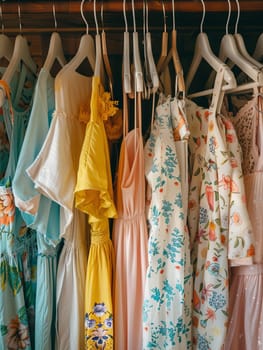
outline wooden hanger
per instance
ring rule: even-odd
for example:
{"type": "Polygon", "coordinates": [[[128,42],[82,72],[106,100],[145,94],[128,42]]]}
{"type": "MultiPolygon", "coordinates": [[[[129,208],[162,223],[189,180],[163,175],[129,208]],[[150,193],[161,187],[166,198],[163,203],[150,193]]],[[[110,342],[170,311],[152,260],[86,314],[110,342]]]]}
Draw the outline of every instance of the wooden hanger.
{"type": "Polygon", "coordinates": [[[113,76],[111,67],[108,54],[107,46],[106,33],[104,29],[103,12],[103,4],[102,2],[101,8],[101,12],[102,30],[101,37],[102,53],[103,61],[104,65],[107,75],[109,87],[112,99],[113,99],[113,76]]]}
{"type": "MultiPolygon", "coordinates": [[[[197,37],[195,45],[194,55],[187,75],[186,82],[186,91],[188,92],[191,84],[196,73],[199,67],[201,62],[203,59],[212,67],[215,72],[221,71],[223,65],[224,65],[222,61],[214,54],[212,50],[206,33],[203,32],[203,24],[205,16],[205,5],[203,0],[201,1],[203,8],[203,13],[201,22],[200,27],[200,32],[197,37]]],[[[236,80],[233,73],[230,68],[225,65],[225,69],[223,70],[224,74],[224,84],[221,88],[224,90],[236,87],[236,80]]],[[[187,96],[190,98],[209,95],[213,92],[210,88],[209,90],[204,90],[187,96]]]]}
{"type": "Polygon", "coordinates": [[[183,69],[180,60],[179,55],[177,49],[177,33],[175,27],[175,17],[174,4],[174,0],[172,0],[173,10],[173,28],[171,34],[171,47],[167,56],[160,68],[159,70],[159,74],[161,74],[165,69],[168,65],[172,58],[173,65],[177,76],[177,77],[179,92],[185,93],[185,85],[183,73],[183,69]]]}
{"type": "MultiPolygon", "coordinates": [[[[61,38],[58,32],[56,31],[52,33],[50,40],[48,53],[44,63],[43,68],[50,72],[54,63],[55,63],[56,59],[62,68],[66,63],[66,61],[63,50],[61,38]]],[[[55,12],[55,5],[53,1],[53,12],[55,27],[55,31],[57,28],[57,24],[55,12]]]]}
{"type": "Polygon", "coordinates": [[[162,33],[162,37],[161,52],[160,56],[157,63],[157,71],[159,75],[160,73],[160,71],[163,64],[167,56],[168,52],[168,35],[166,27],[166,20],[165,5],[163,0],[162,2],[163,14],[164,24],[164,28],[162,33]]]}

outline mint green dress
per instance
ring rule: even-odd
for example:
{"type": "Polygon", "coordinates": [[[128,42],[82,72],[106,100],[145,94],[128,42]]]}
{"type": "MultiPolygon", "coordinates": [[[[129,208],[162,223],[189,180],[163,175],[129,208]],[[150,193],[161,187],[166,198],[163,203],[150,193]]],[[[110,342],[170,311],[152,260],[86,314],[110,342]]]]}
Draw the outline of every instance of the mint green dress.
{"type": "MultiPolygon", "coordinates": [[[[31,350],[34,343],[34,330],[36,286],[37,252],[36,235],[34,230],[27,228],[20,214],[19,210],[15,207],[12,186],[12,181],[14,177],[20,152],[22,145],[31,109],[32,96],[34,85],[34,77],[29,75],[25,66],[22,66],[20,71],[10,84],[11,98],[5,98],[1,111],[1,117],[0,121],[2,133],[0,135],[0,153],[5,162],[1,162],[0,197],[0,314],[0,350],[17,349],[31,350]]],[[[0,81],[0,89],[3,89],[7,95],[9,88],[5,82],[0,81]]]]}
{"type": "Polygon", "coordinates": [[[36,314],[35,327],[35,349],[40,350],[50,350],[54,348],[56,311],[56,282],[58,249],[60,240],[59,237],[60,229],[59,225],[60,215],[60,206],[48,198],[38,192],[33,181],[27,174],[26,170],[35,160],[45,140],[52,119],[52,115],[55,107],[54,84],[54,79],[47,70],[41,68],[35,90],[32,109],[29,122],[20,154],[17,168],[13,182],[13,191],[16,205],[20,210],[23,218],[27,226],[37,231],[37,244],[38,250],[37,269],[38,273],[36,295],[36,303],[35,310],[36,314]]]}

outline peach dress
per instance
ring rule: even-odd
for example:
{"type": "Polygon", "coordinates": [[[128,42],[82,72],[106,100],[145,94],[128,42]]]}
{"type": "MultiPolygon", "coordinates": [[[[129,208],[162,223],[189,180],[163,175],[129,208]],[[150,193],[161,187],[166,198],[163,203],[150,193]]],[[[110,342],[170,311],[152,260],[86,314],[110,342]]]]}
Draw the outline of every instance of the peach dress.
{"type": "Polygon", "coordinates": [[[263,122],[262,118],[263,106],[263,101],[261,96],[256,96],[240,109],[236,116],[231,119],[235,127],[242,150],[243,154],[242,169],[243,169],[248,211],[251,221],[255,238],[255,246],[254,265],[248,266],[244,266],[232,267],[232,277],[230,289],[230,321],[226,341],[225,349],[232,350],[258,350],[263,349],[263,275],[263,201],[263,122]]]}
{"type": "MultiPolygon", "coordinates": [[[[115,323],[115,350],[142,350],[142,309],[144,286],[147,264],[147,248],[148,240],[145,213],[145,192],[144,159],[143,142],[141,129],[140,100],[139,101],[139,126],[128,132],[128,121],[127,108],[124,109],[124,136],[121,148],[118,171],[117,190],[117,203],[118,217],[114,223],[113,239],[116,257],[116,261],[114,285],[115,294],[114,301],[115,323]]],[[[126,96],[124,96],[124,106],[126,107],[127,103],[126,96]]]]}

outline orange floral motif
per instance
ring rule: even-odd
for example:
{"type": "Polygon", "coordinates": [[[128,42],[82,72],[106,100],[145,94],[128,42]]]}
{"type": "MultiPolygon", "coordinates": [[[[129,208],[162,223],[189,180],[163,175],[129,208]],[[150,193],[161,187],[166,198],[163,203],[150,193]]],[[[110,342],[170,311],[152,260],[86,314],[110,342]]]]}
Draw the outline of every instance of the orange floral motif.
{"type": "Polygon", "coordinates": [[[7,226],[14,221],[15,210],[14,199],[13,201],[13,196],[11,193],[7,193],[3,195],[0,195],[0,225],[5,225],[7,226]]]}
{"type": "Polygon", "coordinates": [[[206,316],[208,319],[215,320],[216,318],[215,311],[213,309],[209,308],[208,308],[206,312],[206,316]]]}
{"type": "Polygon", "coordinates": [[[239,191],[239,189],[237,185],[231,178],[229,175],[225,176],[223,175],[222,179],[219,181],[219,185],[224,187],[225,190],[229,189],[232,193],[238,193],[239,191]]]}
{"type": "Polygon", "coordinates": [[[208,202],[209,207],[212,212],[214,209],[214,194],[213,187],[209,185],[207,185],[205,189],[205,191],[208,202]]]}
{"type": "Polygon", "coordinates": [[[235,142],[235,138],[234,134],[227,134],[226,137],[227,142],[231,143],[235,142]]]}
{"type": "Polygon", "coordinates": [[[251,244],[249,248],[247,250],[247,257],[251,257],[255,255],[255,248],[253,244],[251,244]]]}
{"type": "Polygon", "coordinates": [[[220,239],[222,244],[225,244],[226,239],[225,235],[221,234],[221,235],[220,239]]]}
{"type": "Polygon", "coordinates": [[[193,326],[197,328],[199,324],[199,319],[195,316],[193,316],[192,321],[193,326]]]}
{"type": "Polygon", "coordinates": [[[230,158],[230,163],[232,168],[237,168],[238,166],[237,160],[234,158],[230,158]]]}
{"type": "Polygon", "coordinates": [[[238,224],[242,223],[241,222],[241,218],[239,213],[238,212],[234,212],[231,217],[233,223],[238,224]]]}
{"type": "Polygon", "coordinates": [[[22,349],[28,348],[26,347],[30,345],[30,342],[28,328],[20,322],[17,316],[16,317],[16,318],[11,320],[8,326],[7,341],[7,348],[11,350],[22,349]]]}
{"type": "Polygon", "coordinates": [[[196,201],[194,199],[190,199],[188,203],[188,208],[191,210],[195,208],[196,206],[196,201]]]}
{"type": "Polygon", "coordinates": [[[209,225],[209,240],[211,241],[215,241],[216,239],[216,231],[215,233],[216,224],[214,222],[210,222],[209,225]]]}
{"type": "Polygon", "coordinates": [[[194,289],[193,294],[193,304],[194,308],[199,310],[200,308],[201,302],[199,297],[196,291],[194,289]]]}

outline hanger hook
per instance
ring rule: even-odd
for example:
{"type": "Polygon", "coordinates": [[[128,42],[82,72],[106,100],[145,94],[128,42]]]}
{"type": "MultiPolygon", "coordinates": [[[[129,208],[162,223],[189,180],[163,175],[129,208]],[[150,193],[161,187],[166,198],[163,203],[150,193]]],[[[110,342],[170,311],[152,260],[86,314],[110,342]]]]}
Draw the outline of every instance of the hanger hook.
{"type": "Polygon", "coordinates": [[[18,2],[18,12],[19,26],[20,34],[22,32],[22,28],[21,13],[20,2],[18,2]]]}
{"type": "Polygon", "coordinates": [[[125,32],[128,32],[128,26],[126,12],[126,0],[123,0],[123,13],[125,25],[125,32]]]}
{"type": "Polygon", "coordinates": [[[175,30],[175,11],[174,0],[172,0],[172,11],[173,19],[172,17],[173,21],[173,30],[175,30]]]}
{"type": "Polygon", "coordinates": [[[240,5],[239,0],[236,0],[237,10],[237,17],[235,25],[235,34],[239,33],[238,32],[238,27],[240,16],[240,5]]]}
{"type": "Polygon", "coordinates": [[[93,4],[94,6],[93,5],[94,13],[94,18],[96,29],[96,34],[99,35],[99,30],[97,18],[96,9],[96,0],[94,0],[93,4]]]}
{"type": "Polygon", "coordinates": [[[86,34],[88,34],[89,30],[89,26],[87,21],[84,15],[83,8],[85,1],[86,0],[82,0],[81,2],[80,9],[81,16],[86,26],[86,34]]]}
{"type": "Polygon", "coordinates": [[[166,21],[166,15],[165,4],[163,0],[162,0],[162,4],[163,16],[164,32],[168,31],[167,30],[166,21]]]}
{"type": "Polygon", "coordinates": [[[206,10],[204,0],[201,0],[202,5],[203,9],[202,20],[201,18],[200,28],[200,32],[203,33],[203,25],[206,13],[206,10]]]}
{"type": "Polygon", "coordinates": [[[101,20],[102,30],[104,33],[104,12],[103,9],[104,11],[103,5],[104,5],[102,0],[101,9],[101,20]]]}
{"type": "Polygon", "coordinates": [[[4,31],[3,13],[2,8],[2,1],[0,4],[0,11],[1,23],[2,35],[4,31]]]}
{"type": "Polygon", "coordinates": [[[53,1],[52,9],[54,21],[54,26],[56,30],[57,28],[57,23],[56,14],[55,1],[53,1]]]}
{"type": "Polygon", "coordinates": [[[226,35],[230,34],[229,33],[229,23],[231,15],[231,5],[230,0],[228,0],[228,6],[229,10],[228,11],[228,15],[226,25],[226,35]]]}
{"type": "Polygon", "coordinates": [[[133,20],[134,32],[136,32],[136,22],[135,13],[134,0],[132,0],[132,10],[133,20]]]}

